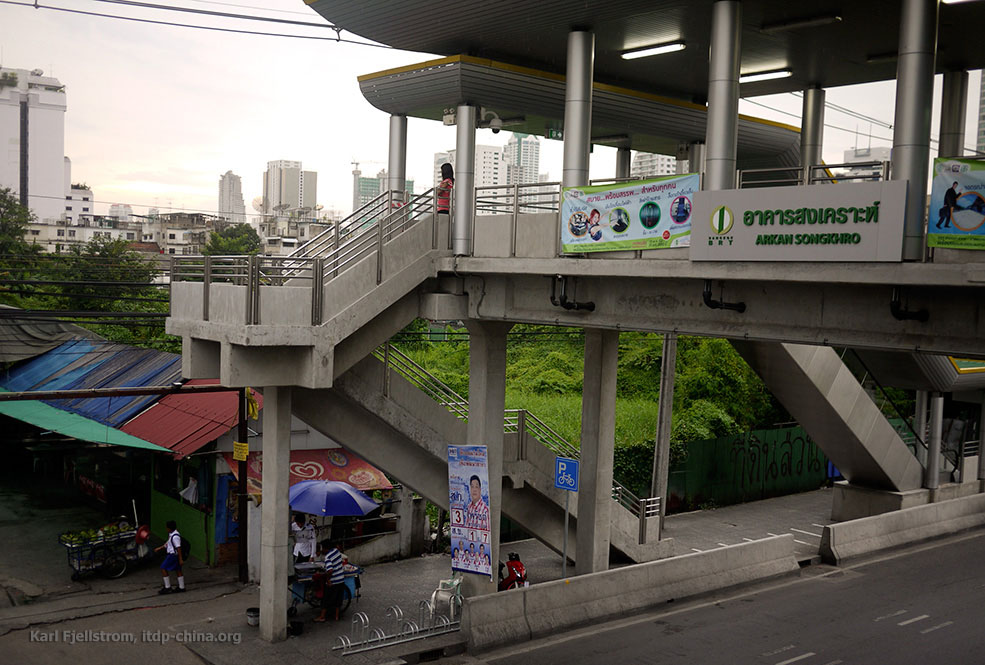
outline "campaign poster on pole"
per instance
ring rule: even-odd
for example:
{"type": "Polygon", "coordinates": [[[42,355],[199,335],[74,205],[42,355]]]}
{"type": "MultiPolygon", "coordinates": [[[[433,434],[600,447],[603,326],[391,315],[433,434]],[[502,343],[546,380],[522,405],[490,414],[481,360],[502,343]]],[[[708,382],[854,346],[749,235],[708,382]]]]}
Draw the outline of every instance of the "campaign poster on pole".
{"type": "Polygon", "coordinates": [[[927,245],[931,247],[985,250],[985,161],[943,158],[934,160],[934,173],[929,211],[927,245]]]}
{"type": "Polygon", "coordinates": [[[686,247],[690,245],[692,197],[700,187],[700,178],[696,173],[614,184],[564,188],[562,192],[561,213],[561,244],[563,253],[577,253],[686,247]]]}
{"type": "Polygon", "coordinates": [[[492,579],[492,563],[487,446],[472,445],[468,446],[448,446],[450,530],[452,553],[452,570],[484,575],[492,579]]]}

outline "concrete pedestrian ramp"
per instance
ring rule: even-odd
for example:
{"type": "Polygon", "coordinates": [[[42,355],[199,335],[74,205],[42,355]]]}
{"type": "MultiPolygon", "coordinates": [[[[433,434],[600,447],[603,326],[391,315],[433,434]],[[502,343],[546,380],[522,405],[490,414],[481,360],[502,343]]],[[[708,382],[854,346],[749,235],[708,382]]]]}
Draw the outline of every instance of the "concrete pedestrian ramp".
{"type": "Polygon", "coordinates": [[[768,342],[733,341],[734,346],[777,398],[806,431],[850,483],[874,489],[899,492],[920,488],[922,467],[870,397],[831,347],[768,342]]]}
{"type": "MultiPolygon", "coordinates": [[[[331,389],[294,388],[292,406],[294,414],[316,429],[350,449],[420,493],[436,505],[448,508],[447,446],[466,442],[466,422],[437,400],[433,392],[420,389],[392,368],[387,369],[379,359],[369,356],[338,377],[331,389]]],[[[504,455],[503,513],[554,551],[562,552],[564,508],[564,493],[553,487],[554,453],[522,425],[506,435],[504,455]]],[[[639,545],[639,519],[619,503],[614,501],[610,536],[612,549],[634,562],[644,562],[673,555],[673,540],[667,540],[639,545]]],[[[571,517],[569,528],[569,558],[574,559],[575,528],[577,523],[577,499],[570,497],[571,517]]],[[[461,412],[463,404],[450,404],[461,412]]]]}

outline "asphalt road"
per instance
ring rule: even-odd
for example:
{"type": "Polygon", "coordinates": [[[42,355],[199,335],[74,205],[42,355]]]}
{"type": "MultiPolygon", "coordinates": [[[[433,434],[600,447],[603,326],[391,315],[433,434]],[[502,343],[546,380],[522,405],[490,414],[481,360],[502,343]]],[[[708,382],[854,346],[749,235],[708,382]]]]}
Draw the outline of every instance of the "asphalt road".
{"type": "Polygon", "coordinates": [[[802,570],[800,577],[702,602],[666,606],[660,610],[489,653],[467,661],[512,665],[683,664],[710,663],[788,665],[985,663],[985,532],[975,532],[908,549],[847,567],[812,566],[802,570]]]}

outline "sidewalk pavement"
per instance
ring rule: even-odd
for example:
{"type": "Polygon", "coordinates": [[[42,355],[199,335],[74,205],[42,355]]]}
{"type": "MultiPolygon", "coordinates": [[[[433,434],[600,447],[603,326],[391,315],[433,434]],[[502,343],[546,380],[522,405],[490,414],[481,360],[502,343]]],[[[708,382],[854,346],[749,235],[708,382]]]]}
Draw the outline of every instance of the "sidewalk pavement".
{"type": "MultiPolygon", "coordinates": [[[[366,567],[360,593],[340,622],[312,623],[316,609],[300,606],[297,620],[303,621],[303,634],[272,645],[260,639],[258,628],[247,625],[245,609],[259,606],[259,587],[237,583],[235,567],[207,568],[194,562],[186,570],[187,593],[159,596],[160,578],[157,558],[118,580],[87,579],[71,583],[64,553],[55,538],[70,522],[85,517],[86,509],[39,505],[14,491],[0,489],[0,539],[6,544],[0,556],[0,583],[16,606],[0,607],[0,648],[6,662],[50,662],[69,659],[87,663],[113,665],[138,660],[144,663],[239,665],[248,661],[251,665],[344,662],[337,646],[340,636],[351,632],[354,612],[366,612],[371,625],[393,633],[393,622],[387,619],[388,607],[400,606],[404,619],[419,621],[419,602],[428,598],[440,579],[450,577],[450,557],[440,554],[366,567]]],[[[775,534],[793,533],[798,543],[798,559],[816,557],[821,525],[830,523],[831,490],[819,491],[736,506],[672,516],[666,520],[664,536],[674,538],[676,554],[735,544],[775,534]]],[[[357,665],[416,661],[417,654],[447,646],[454,650],[463,640],[458,632],[345,656],[344,663],[357,665]]],[[[521,555],[532,584],[561,578],[561,557],[535,540],[503,544],[501,558],[513,550],[521,555]]]]}

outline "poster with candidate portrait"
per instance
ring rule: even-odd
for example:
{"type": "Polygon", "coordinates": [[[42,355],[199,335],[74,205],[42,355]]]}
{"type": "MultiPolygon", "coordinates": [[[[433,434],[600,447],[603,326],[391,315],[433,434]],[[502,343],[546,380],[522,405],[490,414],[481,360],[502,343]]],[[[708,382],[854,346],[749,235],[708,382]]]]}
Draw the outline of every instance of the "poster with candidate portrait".
{"type": "Polygon", "coordinates": [[[978,160],[952,159],[935,159],[928,225],[928,247],[985,250],[985,162],[978,160]]]}
{"type": "Polygon", "coordinates": [[[561,244],[563,253],[578,253],[686,247],[690,245],[692,196],[700,187],[700,178],[696,173],[615,184],[566,188],[562,189],[561,216],[561,244]]]}
{"type": "Polygon", "coordinates": [[[487,446],[448,446],[449,501],[450,527],[453,570],[488,576],[491,580],[493,573],[492,561],[487,446]]]}

